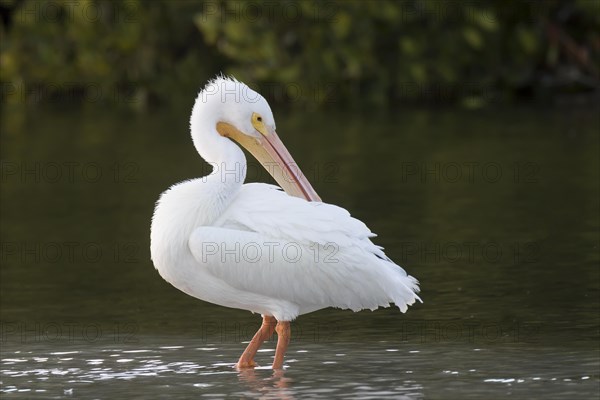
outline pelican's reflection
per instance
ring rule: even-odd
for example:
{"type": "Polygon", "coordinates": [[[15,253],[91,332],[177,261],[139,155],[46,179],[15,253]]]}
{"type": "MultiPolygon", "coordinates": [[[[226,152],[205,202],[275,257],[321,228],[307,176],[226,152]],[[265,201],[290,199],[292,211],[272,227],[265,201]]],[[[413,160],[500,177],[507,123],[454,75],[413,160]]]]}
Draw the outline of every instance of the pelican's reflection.
{"type": "Polygon", "coordinates": [[[247,387],[253,392],[259,393],[270,398],[287,399],[293,399],[295,398],[290,387],[292,380],[291,378],[285,376],[285,370],[257,369],[250,368],[248,369],[243,369],[238,371],[238,377],[241,383],[247,387]]]}

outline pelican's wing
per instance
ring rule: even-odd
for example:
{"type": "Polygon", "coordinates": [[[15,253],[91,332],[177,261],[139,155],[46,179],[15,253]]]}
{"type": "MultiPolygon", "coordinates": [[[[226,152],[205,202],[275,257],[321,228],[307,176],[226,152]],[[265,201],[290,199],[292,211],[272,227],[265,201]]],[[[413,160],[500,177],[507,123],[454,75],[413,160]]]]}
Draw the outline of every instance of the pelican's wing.
{"type": "Polygon", "coordinates": [[[279,239],[284,239],[307,245],[319,244],[324,245],[333,243],[341,248],[358,245],[381,258],[387,259],[381,248],[373,244],[368,238],[376,236],[363,222],[350,216],[348,211],[335,205],[319,202],[311,202],[295,197],[289,196],[277,186],[260,183],[244,184],[236,197],[228,208],[213,225],[256,232],[279,239]]]}
{"type": "Polygon", "coordinates": [[[355,310],[376,308],[393,302],[403,311],[417,299],[418,282],[386,257],[381,248],[373,244],[368,237],[374,236],[366,226],[342,208],[325,203],[309,202],[288,195],[275,186],[257,183],[244,185],[226,210],[211,227],[198,227],[190,239],[190,248],[196,259],[215,276],[240,290],[263,295],[297,305],[299,313],[330,306],[355,310]]]}

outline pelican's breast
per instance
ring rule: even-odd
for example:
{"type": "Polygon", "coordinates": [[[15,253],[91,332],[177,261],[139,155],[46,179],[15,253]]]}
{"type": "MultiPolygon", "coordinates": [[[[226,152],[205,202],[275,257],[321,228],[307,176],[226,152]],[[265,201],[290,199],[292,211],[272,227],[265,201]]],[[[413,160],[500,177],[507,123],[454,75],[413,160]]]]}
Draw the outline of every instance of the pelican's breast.
{"type": "Polygon", "coordinates": [[[175,285],[174,281],[181,281],[177,277],[185,269],[185,264],[193,262],[188,243],[191,233],[200,226],[210,226],[219,216],[227,206],[222,196],[216,195],[214,185],[200,178],[175,184],[161,195],[156,205],[151,226],[151,258],[156,268],[164,279],[175,285]]]}

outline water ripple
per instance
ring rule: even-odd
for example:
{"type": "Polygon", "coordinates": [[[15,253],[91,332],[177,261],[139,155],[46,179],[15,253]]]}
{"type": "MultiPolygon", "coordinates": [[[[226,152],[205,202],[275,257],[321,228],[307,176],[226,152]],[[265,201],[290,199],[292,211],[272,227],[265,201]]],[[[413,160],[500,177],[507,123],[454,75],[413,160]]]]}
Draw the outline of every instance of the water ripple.
{"type": "Polygon", "coordinates": [[[560,354],[555,351],[550,359],[546,351],[533,352],[528,358],[509,349],[488,349],[476,353],[473,349],[438,347],[429,345],[418,348],[384,343],[369,346],[304,344],[298,350],[289,352],[285,371],[272,371],[269,366],[274,353],[272,347],[267,347],[256,356],[261,366],[252,370],[236,371],[233,361],[239,356],[240,345],[200,347],[192,343],[188,345],[174,345],[114,348],[89,346],[73,351],[50,351],[39,349],[25,352],[18,350],[9,353],[0,363],[1,393],[47,398],[60,398],[66,394],[75,398],[95,396],[118,397],[129,392],[138,396],[149,397],[189,398],[195,394],[222,397],[268,398],[321,397],[343,396],[349,398],[424,398],[427,392],[442,390],[451,396],[460,394],[462,398],[496,397],[511,392],[558,399],[566,393],[595,394],[600,380],[597,373],[598,362],[592,358],[570,352],[560,354]],[[111,382],[111,385],[98,387],[97,382],[111,382]]]}

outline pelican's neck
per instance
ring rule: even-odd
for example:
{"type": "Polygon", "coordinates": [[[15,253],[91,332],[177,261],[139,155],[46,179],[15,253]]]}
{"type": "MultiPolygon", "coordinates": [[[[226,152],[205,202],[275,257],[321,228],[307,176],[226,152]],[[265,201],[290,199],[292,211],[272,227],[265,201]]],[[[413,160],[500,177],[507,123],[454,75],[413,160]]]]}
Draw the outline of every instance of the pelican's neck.
{"type": "Polygon", "coordinates": [[[238,191],[245,181],[247,165],[245,156],[242,150],[233,142],[226,138],[220,137],[222,140],[222,147],[218,153],[214,151],[215,147],[211,148],[211,155],[216,156],[209,159],[199,151],[202,158],[209,164],[212,169],[210,174],[201,178],[202,182],[212,189],[219,189],[213,195],[218,196],[224,203],[228,203],[232,196],[238,191]]]}
{"type": "Polygon", "coordinates": [[[212,172],[201,179],[205,187],[210,187],[213,195],[218,197],[223,201],[230,200],[231,196],[237,192],[244,182],[246,175],[246,159],[244,154],[237,144],[227,138],[220,135],[216,129],[216,125],[220,116],[213,114],[207,115],[206,110],[198,110],[196,105],[192,113],[191,124],[191,131],[194,144],[199,154],[212,168],[212,172]]]}

